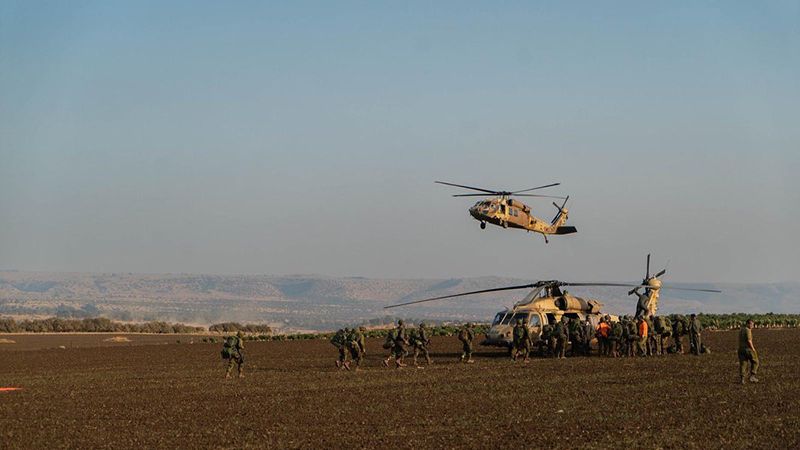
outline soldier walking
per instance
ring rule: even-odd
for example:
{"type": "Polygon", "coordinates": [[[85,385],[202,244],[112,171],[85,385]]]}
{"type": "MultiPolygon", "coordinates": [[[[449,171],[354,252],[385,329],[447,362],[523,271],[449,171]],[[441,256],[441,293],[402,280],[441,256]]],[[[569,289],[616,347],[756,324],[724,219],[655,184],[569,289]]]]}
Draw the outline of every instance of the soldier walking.
{"type": "Polygon", "coordinates": [[[420,323],[417,331],[411,338],[411,344],[414,350],[414,357],[413,361],[415,366],[418,367],[417,360],[419,354],[423,355],[428,365],[432,364],[432,361],[429,355],[428,346],[430,341],[426,327],[424,323],[420,323]]]}
{"type": "MultiPolygon", "coordinates": [[[[362,361],[366,351],[365,346],[365,339],[363,334],[364,328],[360,327],[359,329],[352,329],[347,338],[347,347],[350,353],[351,358],[355,364],[355,371],[359,371],[362,361]]],[[[345,368],[350,371],[350,367],[345,363],[345,368]]]]}
{"type": "Polygon", "coordinates": [[[466,363],[474,363],[472,356],[473,349],[472,346],[472,342],[474,339],[474,333],[472,323],[466,323],[461,329],[458,335],[458,339],[462,342],[463,346],[463,352],[461,356],[460,361],[466,363]]]}
{"type": "Polygon", "coordinates": [[[340,329],[335,333],[330,342],[338,349],[338,358],[335,363],[336,367],[340,369],[345,369],[349,370],[349,365],[347,359],[348,346],[349,328],[340,329]]]}
{"type": "Polygon", "coordinates": [[[223,359],[227,359],[228,361],[225,378],[230,378],[232,369],[236,364],[239,378],[243,378],[243,366],[244,362],[243,349],[243,334],[240,330],[236,335],[227,337],[223,345],[222,355],[223,359]]]}
{"type": "Polygon", "coordinates": [[[752,330],[754,322],[749,318],[741,328],[739,335],[738,356],[740,372],[740,380],[741,384],[745,384],[746,377],[748,372],[748,363],[749,365],[749,382],[756,383],[760,380],[756,377],[759,366],[759,360],[758,355],[753,343],[752,330]]]}
{"type": "Polygon", "coordinates": [[[409,343],[403,320],[398,320],[398,325],[394,333],[394,348],[393,346],[396,368],[404,367],[407,365],[402,362],[404,357],[408,354],[405,348],[409,343]]]}

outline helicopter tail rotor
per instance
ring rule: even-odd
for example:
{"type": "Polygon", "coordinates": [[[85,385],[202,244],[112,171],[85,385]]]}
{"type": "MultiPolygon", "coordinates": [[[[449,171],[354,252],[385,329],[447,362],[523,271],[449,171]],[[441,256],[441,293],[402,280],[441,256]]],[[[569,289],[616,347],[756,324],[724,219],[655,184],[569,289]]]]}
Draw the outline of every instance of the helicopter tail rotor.
{"type": "Polygon", "coordinates": [[[555,225],[564,213],[564,208],[569,198],[569,196],[567,196],[561,206],[560,206],[554,202],[553,201],[553,205],[558,209],[558,212],[551,222],[551,225],[555,225]]]}

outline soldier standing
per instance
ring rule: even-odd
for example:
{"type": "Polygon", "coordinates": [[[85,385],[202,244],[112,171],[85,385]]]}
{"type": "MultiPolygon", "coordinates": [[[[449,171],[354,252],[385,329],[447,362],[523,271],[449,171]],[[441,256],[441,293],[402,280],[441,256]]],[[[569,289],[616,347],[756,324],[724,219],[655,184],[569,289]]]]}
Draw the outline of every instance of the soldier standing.
{"type": "Polygon", "coordinates": [[[237,365],[238,375],[239,378],[243,378],[243,366],[244,362],[243,351],[243,334],[240,330],[235,336],[229,336],[223,345],[222,356],[229,361],[228,362],[225,378],[230,378],[234,364],[237,365]]]}
{"type": "Polygon", "coordinates": [[[637,334],[639,338],[638,343],[639,356],[648,356],[647,348],[648,332],[648,327],[647,323],[644,319],[644,317],[639,317],[638,322],[638,332],[637,334]]]}
{"type": "Polygon", "coordinates": [[[590,320],[587,316],[585,323],[583,325],[583,337],[584,353],[587,357],[591,355],[591,340],[594,335],[595,329],[590,320]]]}
{"type": "Polygon", "coordinates": [[[653,316],[645,316],[644,319],[647,325],[648,332],[647,341],[647,350],[648,356],[658,355],[658,345],[657,347],[658,340],[656,337],[656,333],[653,321],[653,316]]]}
{"type": "Polygon", "coordinates": [[[550,350],[550,343],[552,332],[552,326],[548,323],[543,326],[540,338],[538,342],[538,350],[541,356],[545,357],[549,354],[550,350]]]}
{"type": "Polygon", "coordinates": [[[572,317],[569,322],[569,339],[572,343],[571,348],[571,356],[576,356],[581,353],[579,349],[583,347],[582,340],[582,333],[583,329],[581,325],[580,320],[576,317],[572,317]]]}
{"type": "Polygon", "coordinates": [[[414,351],[414,365],[418,367],[417,362],[418,355],[421,353],[425,358],[428,365],[432,364],[431,357],[430,359],[428,348],[430,341],[426,327],[424,323],[420,323],[418,330],[412,338],[411,341],[414,351]]]}
{"type": "Polygon", "coordinates": [[[700,355],[701,347],[702,343],[701,338],[702,326],[698,317],[693,313],[690,317],[689,326],[690,348],[690,352],[696,355],[700,355]]]}
{"type": "Polygon", "coordinates": [[[622,338],[623,332],[623,328],[621,322],[614,322],[611,326],[611,331],[609,337],[609,350],[610,356],[615,358],[619,356],[619,348],[622,338]]]}
{"type": "Polygon", "coordinates": [[[463,352],[460,359],[461,362],[470,363],[475,363],[472,359],[472,342],[474,339],[474,333],[471,323],[466,323],[461,329],[458,335],[458,339],[462,342],[463,346],[463,352]]]}
{"type": "Polygon", "coordinates": [[[513,331],[512,356],[512,360],[516,361],[520,353],[524,354],[524,361],[528,362],[530,350],[530,333],[528,328],[524,323],[522,319],[517,319],[516,325],[514,327],[513,331]]]}
{"type": "Polygon", "coordinates": [[[626,356],[633,357],[637,354],[636,353],[637,343],[639,339],[636,321],[632,318],[628,318],[626,322],[626,332],[627,336],[626,343],[626,356]]]}
{"type": "Polygon", "coordinates": [[[749,382],[756,383],[760,380],[756,377],[759,365],[758,355],[753,343],[752,334],[752,329],[754,323],[752,319],[748,319],[741,329],[739,335],[738,355],[740,372],[740,380],[741,384],[745,384],[746,376],[748,372],[748,363],[749,365],[749,382]]]}
{"type": "Polygon", "coordinates": [[[556,341],[556,357],[560,359],[565,358],[565,355],[568,337],[567,324],[568,318],[564,315],[561,320],[556,323],[554,330],[556,341]]]}
{"type": "Polygon", "coordinates": [[[672,336],[674,344],[675,353],[683,354],[682,336],[685,334],[687,326],[685,317],[681,315],[676,315],[672,324],[673,328],[672,332],[672,336]]]}
{"type": "Polygon", "coordinates": [[[610,327],[609,323],[610,319],[607,315],[600,319],[596,332],[596,336],[598,340],[599,346],[599,353],[603,356],[608,356],[609,352],[608,350],[609,348],[608,340],[610,332],[610,327]]]}
{"type": "Polygon", "coordinates": [[[671,335],[672,324],[667,316],[657,316],[655,321],[658,329],[660,323],[661,330],[659,335],[659,339],[661,350],[661,355],[667,354],[668,343],[668,339],[671,335]]]}

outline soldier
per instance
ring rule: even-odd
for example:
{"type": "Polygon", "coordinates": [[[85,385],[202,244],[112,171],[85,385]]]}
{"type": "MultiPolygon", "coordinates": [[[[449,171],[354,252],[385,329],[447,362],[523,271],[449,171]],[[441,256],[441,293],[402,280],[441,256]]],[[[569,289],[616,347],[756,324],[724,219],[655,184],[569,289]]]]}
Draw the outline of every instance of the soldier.
{"type": "Polygon", "coordinates": [[[458,335],[458,339],[462,342],[463,346],[463,352],[460,359],[461,362],[470,363],[475,363],[472,359],[472,342],[474,339],[474,333],[472,323],[466,323],[461,329],[458,335]]]}
{"type": "Polygon", "coordinates": [[[752,319],[748,319],[745,324],[741,328],[739,335],[738,356],[740,372],[740,380],[741,384],[745,384],[746,376],[748,372],[748,363],[750,367],[750,372],[749,382],[756,383],[760,380],[756,377],[759,365],[758,355],[753,343],[752,334],[752,330],[754,323],[752,319]]]}
{"type": "Polygon", "coordinates": [[[611,331],[609,337],[609,350],[610,356],[615,358],[619,356],[619,352],[618,347],[622,340],[623,330],[622,324],[619,322],[613,322],[611,326],[611,331]]]}
{"type": "Polygon", "coordinates": [[[540,338],[538,342],[538,351],[542,357],[546,357],[550,352],[550,345],[552,333],[552,326],[548,323],[543,326],[540,338]]]}
{"type": "Polygon", "coordinates": [[[610,319],[607,315],[601,318],[596,331],[596,335],[599,345],[599,351],[600,355],[604,356],[608,356],[609,352],[608,351],[609,346],[608,343],[608,339],[610,332],[610,327],[609,323],[610,319]]]}
{"type": "Polygon", "coordinates": [[[347,361],[347,336],[346,329],[338,329],[329,342],[336,347],[339,353],[338,358],[335,363],[336,367],[340,369],[344,369],[347,361]]]}
{"type": "Polygon", "coordinates": [[[520,353],[524,354],[524,362],[528,362],[530,350],[530,333],[528,328],[524,323],[522,319],[517,319],[516,325],[514,326],[513,333],[512,356],[512,360],[516,361],[520,353]]]}
{"type": "Polygon", "coordinates": [[[667,316],[657,316],[655,320],[656,327],[659,334],[659,342],[661,350],[660,354],[664,355],[667,354],[668,343],[668,339],[671,335],[671,331],[672,327],[670,320],[667,316]],[[660,331],[657,329],[660,328],[660,331]]]}
{"type": "MultiPolygon", "coordinates": [[[[352,329],[347,336],[347,346],[350,352],[352,359],[355,363],[355,370],[359,371],[362,360],[365,353],[365,339],[362,333],[363,327],[359,329],[352,329]]],[[[345,363],[345,369],[350,370],[349,364],[345,363]]]]}
{"type": "Polygon", "coordinates": [[[682,336],[684,335],[687,329],[685,316],[680,315],[676,315],[672,323],[672,336],[674,344],[674,349],[675,353],[683,354],[682,336]]]}
{"type": "Polygon", "coordinates": [[[582,352],[580,350],[583,346],[582,342],[583,338],[582,336],[583,328],[581,325],[580,321],[576,316],[570,319],[568,328],[569,330],[569,339],[572,343],[571,348],[571,356],[576,356],[582,352]]]}
{"type": "Polygon", "coordinates": [[[417,331],[411,339],[411,344],[414,350],[414,365],[418,368],[417,361],[418,356],[420,353],[425,357],[426,363],[429,365],[433,363],[429,355],[428,346],[430,342],[425,324],[421,322],[417,331]]]}
{"type": "Polygon", "coordinates": [[[639,339],[638,342],[638,348],[639,356],[648,356],[647,348],[648,332],[648,327],[647,323],[644,319],[644,317],[639,317],[638,322],[638,331],[637,335],[639,339]]]}
{"type": "Polygon", "coordinates": [[[587,316],[585,323],[583,325],[583,337],[584,353],[587,357],[591,355],[591,341],[594,335],[595,329],[590,320],[587,316]]]}
{"type": "Polygon", "coordinates": [[[227,359],[228,363],[225,377],[226,379],[230,378],[234,364],[237,364],[238,376],[239,378],[243,378],[243,366],[244,362],[243,351],[243,333],[239,330],[236,335],[227,337],[223,345],[222,355],[223,359],[227,359]]]}
{"type": "Polygon", "coordinates": [[[690,353],[696,355],[700,355],[702,342],[701,339],[702,326],[698,317],[694,313],[690,315],[689,325],[690,349],[690,353]]]}
{"type": "Polygon", "coordinates": [[[633,357],[635,356],[639,338],[638,333],[637,324],[635,320],[628,318],[626,325],[627,342],[626,343],[626,356],[633,357]]]}
{"type": "Polygon", "coordinates": [[[403,320],[398,320],[398,325],[394,333],[394,348],[393,346],[396,368],[404,367],[407,365],[402,362],[403,358],[407,355],[407,351],[405,350],[405,346],[410,344],[409,343],[403,320]]]}
{"type": "Polygon", "coordinates": [[[554,333],[556,340],[556,347],[555,356],[560,359],[564,359],[565,355],[568,337],[568,332],[567,328],[568,318],[563,315],[561,320],[557,322],[554,328],[554,333]]]}
{"type": "Polygon", "coordinates": [[[654,327],[653,316],[645,316],[644,319],[647,325],[648,331],[647,347],[648,355],[649,356],[657,355],[659,351],[658,348],[658,343],[657,334],[654,327]]]}
{"type": "Polygon", "coordinates": [[[388,330],[383,346],[383,348],[388,350],[389,352],[386,359],[383,361],[383,365],[388,368],[389,366],[389,362],[394,355],[394,345],[395,337],[394,330],[388,330]]]}

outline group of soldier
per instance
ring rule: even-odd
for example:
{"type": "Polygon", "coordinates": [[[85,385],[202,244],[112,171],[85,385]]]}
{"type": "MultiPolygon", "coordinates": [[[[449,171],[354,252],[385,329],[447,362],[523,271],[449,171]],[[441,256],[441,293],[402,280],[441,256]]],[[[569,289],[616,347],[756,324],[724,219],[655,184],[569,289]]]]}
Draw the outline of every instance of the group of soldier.
{"type": "MultiPolygon", "coordinates": [[[[430,337],[430,330],[423,322],[416,328],[407,329],[403,320],[399,320],[396,328],[389,331],[386,336],[383,346],[389,353],[383,361],[384,367],[389,367],[393,361],[395,368],[406,367],[405,358],[413,353],[413,366],[420,368],[419,362],[421,356],[427,365],[432,364],[429,348],[431,342],[430,337]]],[[[348,354],[355,363],[355,370],[359,370],[361,363],[366,352],[364,338],[364,327],[357,329],[351,329],[347,328],[338,330],[331,339],[331,343],[339,350],[339,356],[335,366],[341,369],[351,370],[351,365],[348,359],[348,354]]],[[[472,358],[473,348],[472,343],[475,337],[474,326],[471,322],[462,326],[457,337],[462,342],[463,350],[460,361],[466,363],[475,363],[472,358]]]]}
{"type": "Polygon", "coordinates": [[[520,318],[515,325],[512,334],[511,358],[515,361],[521,357],[527,362],[535,341],[538,345],[539,356],[548,356],[565,359],[570,342],[569,355],[574,356],[591,354],[591,341],[596,338],[598,343],[598,351],[601,356],[616,357],[652,356],[684,352],[683,337],[689,335],[690,353],[697,355],[711,351],[702,344],[702,327],[696,315],[692,314],[688,320],[685,316],[677,316],[672,320],[666,316],[642,316],[635,318],[623,316],[617,321],[612,321],[611,316],[603,316],[596,328],[588,318],[583,322],[576,318],[562,317],[560,321],[542,326],[541,336],[537,339],[530,332],[526,324],[520,318]],[[668,347],[668,342],[671,337],[672,345],[668,347]]]}
{"type": "MultiPolygon", "coordinates": [[[[683,336],[689,335],[690,353],[697,355],[710,351],[702,343],[702,328],[699,318],[693,313],[688,319],[682,315],[674,316],[672,320],[666,316],[642,316],[635,318],[622,316],[619,321],[613,321],[610,316],[603,316],[596,328],[588,318],[585,322],[564,316],[561,320],[543,327],[541,337],[537,340],[522,319],[517,320],[512,333],[511,358],[516,362],[521,356],[527,363],[536,341],[541,356],[566,357],[568,343],[572,343],[571,356],[591,355],[591,342],[593,337],[597,339],[600,355],[610,357],[656,356],[671,353],[683,353],[683,336]],[[671,337],[672,346],[666,345],[671,337]]],[[[397,326],[388,333],[383,347],[390,352],[382,364],[388,368],[393,359],[396,368],[405,367],[404,358],[410,354],[408,348],[413,349],[413,365],[419,368],[418,357],[423,356],[428,366],[433,363],[429,350],[430,332],[423,322],[415,329],[407,330],[403,320],[399,320],[397,326]]],[[[331,343],[338,349],[339,355],[335,363],[336,367],[343,370],[359,370],[366,353],[364,327],[339,329],[331,339],[331,343]]],[[[759,366],[759,360],[752,338],[753,319],[749,319],[742,327],[739,336],[738,354],[741,383],[759,381],[756,376],[759,366]]],[[[233,367],[237,366],[238,376],[243,379],[244,343],[242,331],[233,336],[227,337],[223,344],[222,357],[228,361],[225,378],[230,378],[233,367]]],[[[472,363],[473,343],[475,336],[474,324],[468,322],[459,329],[458,338],[462,345],[461,363],[472,363]]]]}

